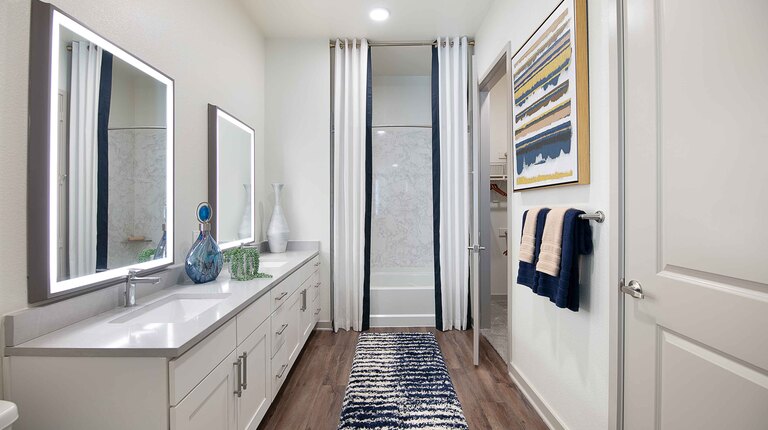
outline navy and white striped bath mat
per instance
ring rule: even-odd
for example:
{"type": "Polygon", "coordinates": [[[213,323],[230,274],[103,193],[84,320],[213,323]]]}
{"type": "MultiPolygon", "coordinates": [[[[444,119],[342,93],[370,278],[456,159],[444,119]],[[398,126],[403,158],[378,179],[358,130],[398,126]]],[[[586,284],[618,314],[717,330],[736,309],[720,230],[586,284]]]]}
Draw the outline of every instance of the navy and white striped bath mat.
{"type": "Polygon", "coordinates": [[[358,341],[349,381],[344,398],[339,429],[467,429],[468,426],[435,337],[433,333],[362,333],[358,341]]]}

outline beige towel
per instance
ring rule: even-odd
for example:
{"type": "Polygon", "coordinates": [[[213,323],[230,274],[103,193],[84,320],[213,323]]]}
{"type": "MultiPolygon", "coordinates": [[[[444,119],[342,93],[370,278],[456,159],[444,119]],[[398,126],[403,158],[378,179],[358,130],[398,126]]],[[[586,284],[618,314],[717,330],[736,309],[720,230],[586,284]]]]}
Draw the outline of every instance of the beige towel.
{"type": "Polygon", "coordinates": [[[534,263],[535,242],[536,222],[538,214],[541,208],[534,208],[528,210],[523,228],[519,253],[519,259],[524,262],[530,263],[534,263]]]}
{"type": "Polygon", "coordinates": [[[569,208],[552,208],[546,217],[538,261],[536,265],[536,271],[548,274],[555,277],[559,276],[562,248],[562,239],[564,215],[569,208]]]}

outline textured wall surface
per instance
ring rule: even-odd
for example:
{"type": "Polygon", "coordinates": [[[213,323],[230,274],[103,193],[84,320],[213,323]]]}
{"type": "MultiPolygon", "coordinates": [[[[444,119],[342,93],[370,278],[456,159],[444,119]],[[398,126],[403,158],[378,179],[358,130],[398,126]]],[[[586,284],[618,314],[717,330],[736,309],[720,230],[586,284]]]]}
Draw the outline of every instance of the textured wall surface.
{"type": "Polygon", "coordinates": [[[432,152],[431,129],[399,127],[373,130],[373,185],[371,231],[371,265],[372,269],[403,268],[422,268],[429,272],[433,270],[432,186],[432,152]]]}

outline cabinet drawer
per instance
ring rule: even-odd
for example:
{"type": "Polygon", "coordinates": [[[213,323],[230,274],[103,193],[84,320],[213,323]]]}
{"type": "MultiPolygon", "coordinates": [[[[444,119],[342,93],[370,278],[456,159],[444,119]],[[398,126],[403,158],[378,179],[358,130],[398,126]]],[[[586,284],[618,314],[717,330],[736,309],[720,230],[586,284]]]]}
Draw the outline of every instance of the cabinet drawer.
{"type": "Polygon", "coordinates": [[[271,333],[271,354],[273,357],[284,343],[287,335],[292,328],[291,326],[292,322],[291,317],[290,306],[286,304],[277,309],[270,317],[271,333]]]}
{"type": "Polygon", "coordinates": [[[290,354],[289,348],[283,347],[278,350],[271,360],[271,375],[272,399],[274,399],[288,375],[290,368],[289,354],[290,354]]]}
{"type": "Polygon", "coordinates": [[[184,397],[236,348],[237,344],[236,326],[234,318],[184,354],[169,362],[169,393],[171,406],[177,405],[184,397]]]}
{"type": "Polygon", "coordinates": [[[265,321],[269,318],[270,312],[270,294],[265,294],[237,315],[237,344],[239,345],[265,321]]]}
{"type": "Polygon", "coordinates": [[[315,256],[308,262],[299,268],[289,276],[270,290],[271,302],[271,310],[274,311],[281,305],[287,301],[288,297],[316,271],[320,264],[319,256],[315,256]]]}

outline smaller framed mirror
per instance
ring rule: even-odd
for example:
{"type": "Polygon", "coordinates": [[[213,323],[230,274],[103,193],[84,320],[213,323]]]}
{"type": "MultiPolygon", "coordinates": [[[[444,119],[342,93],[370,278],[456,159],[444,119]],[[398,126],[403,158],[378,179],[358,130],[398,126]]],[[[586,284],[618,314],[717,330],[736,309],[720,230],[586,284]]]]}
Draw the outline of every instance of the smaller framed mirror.
{"type": "Polygon", "coordinates": [[[253,195],[255,183],[254,155],[255,147],[255,130],[217,106],[209,104],[208,110],[209,164],[209,201],[215,214],[211,227],[213,235],[222,249],[226,249],[255,241],[254,202],[253,195]]]}

